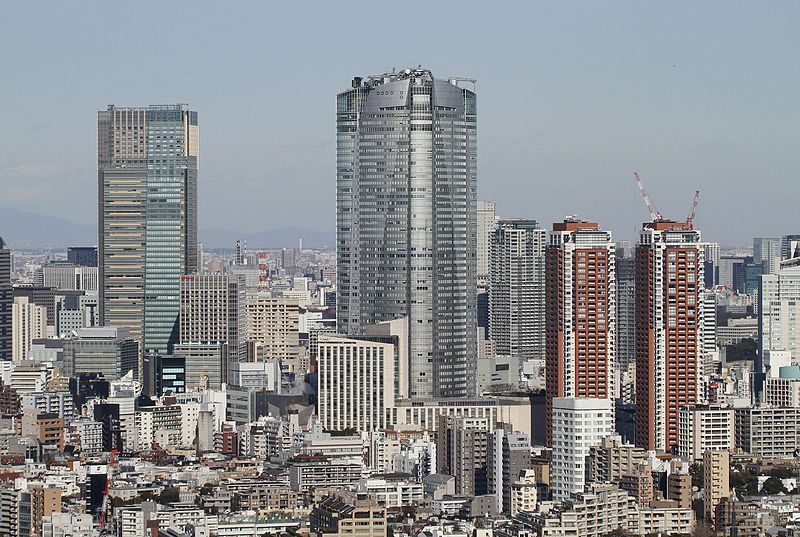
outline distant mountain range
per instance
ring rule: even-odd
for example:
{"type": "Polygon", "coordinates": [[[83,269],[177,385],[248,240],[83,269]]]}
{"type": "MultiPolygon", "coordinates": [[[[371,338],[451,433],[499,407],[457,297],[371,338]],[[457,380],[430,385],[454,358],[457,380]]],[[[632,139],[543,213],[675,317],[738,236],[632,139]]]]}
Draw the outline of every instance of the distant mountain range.
{"type": "MultiPolygon", "coordinates": [[[[11,248],[19,249],[62,248],[69,246],[88,246],[97,244],[97,229],[95,225],[78,224],[59,218],[7,208],[0,207],[0,235],[11,248]]],[[[245,233],[234,230],[225,230],[213,229],[200,231],[200,239],[206,249],[219,248],[232,248],[236,239],[246,241],[249,249],[268,248],[297,247],[302,237],[304,248],[335,247],[335,233],[319,231],[298,227],[284,227],[255,233],[245,233]]]]}

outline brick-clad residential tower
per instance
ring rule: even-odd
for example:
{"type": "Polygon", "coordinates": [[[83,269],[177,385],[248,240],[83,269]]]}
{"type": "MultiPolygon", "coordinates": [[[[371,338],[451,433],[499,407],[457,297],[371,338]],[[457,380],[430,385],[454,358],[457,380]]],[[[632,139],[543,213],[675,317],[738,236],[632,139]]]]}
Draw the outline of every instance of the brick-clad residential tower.
{"type": "Polygon", "coordinates": [[[599,229],[598,223],[568,219],[554,224],[546,252],[546,363],[547,443],[551,446],[552,400],[559,397],[613,399],[615,317],[615,245],[610,232],[599,229]]]}
{"type": "Polygon", "coordinates": [[[643,225],[636,253],[636,444],[644,449],[669,451],[678,445],[678,424],[679,408],[700,402],[699,384],[702,371],[702,347],[703,303],[701,296],[704,279],[704,249],[699,231],[691,229],[685,222],[658,220],[643,225]]]}

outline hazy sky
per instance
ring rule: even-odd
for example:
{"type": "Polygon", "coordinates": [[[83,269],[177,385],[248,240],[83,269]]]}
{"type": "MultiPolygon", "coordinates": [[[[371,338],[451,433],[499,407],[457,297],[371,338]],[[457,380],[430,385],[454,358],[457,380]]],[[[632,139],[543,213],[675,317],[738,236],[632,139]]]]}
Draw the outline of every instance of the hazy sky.
{"type": "Polygon", "coordinates": [[[0,21],[0,205],[93,224],[96,217],[96,111],[111,103],[126,105],[185,102],[198,111],[201,128],[200,227],[259,231],[290,225],[333,231],[335,210],[335,94],[348,87],[351,78],[422,63],[442,78],[454,75],[478,78],[479,198],[497,201],[500,216],[535,218],[547,224],[570,213],[597,220],[626,240],[647,216],[631,172],[639,170],[656,205],[667,217],[686,218],[695,188],[702,190],[697,222],[706,240],[747,245],[751,237],[800,232],[800,39],[800,2],[443,2],[185,2],[8,1],[0,21]]]}

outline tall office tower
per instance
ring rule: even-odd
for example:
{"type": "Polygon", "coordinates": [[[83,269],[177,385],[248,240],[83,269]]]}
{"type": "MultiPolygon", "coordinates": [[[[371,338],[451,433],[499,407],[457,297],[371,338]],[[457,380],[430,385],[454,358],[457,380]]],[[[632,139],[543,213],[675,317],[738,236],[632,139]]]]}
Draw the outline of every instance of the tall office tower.
{"type": "Polygon", "coordinates": [[[490,201],[478,200],[477,205],[477,270],[478,286],[483,287],[487,285],[490,277],[490,248],[492,237],[497,226],[497,219],[495,211],[495,203],[490,201]]]}
{"type": "Polygon", "coordinates": [[[28,353],[31,349],[31,344],[34,339],[44,338],[46,334],[47,322],[47,311],[45,307],[30,302],[27,297],[15,297],[12,304],[12,359],[16,362],[27,360],[28,353]]]}
{"type": "Polygon", "coordinates": [[[781,240],[781,259],[784,260],[792,259],[800,257],[800,235],[792,234],[788,235],[784,235],[781,240]]]}
{"type": "MultiPolygon", "coordinates": [[[[775,364],[790,365],[800,360],[800,262],[794,266],[786,266],[775,273],[762,276],[759,297],[759,335],[760,347],[754,369],[756,373],[764,373],[775,364]],[[787,357],[782,360],[776,360],[781,354],[787,357]]],[[[771,376],[779,376],[776,367],[771,376]]]]}
{"type": "Polygon", "coordinates": [[[337,320],[340,333],[361,334],[369,324],[405,317],[409,318],[409,393],[412,398],[467,396],[475,394],[475,366],[477,351],[476,304],[476,192],[477,186],[476,93],[458,86],[458,79],[436,80],[430,71],[420,68],[366,78],[354,77],[351,88],[337,95],[337,320]]]}
{"type": "Polygon", "coordinates": [[[554,398],[552,405],[553,448],[550,475],[551,490],[555,501],[562,501],[570,498],[572,493],[583,491],[587,475],[587,464],[592,447],[600,446],[604,438],[612,435],[614,430],[613,401],[609,399],[583,398],[568,398],[554,398]]]}
{"type": "Polygon", "coordinates": [[[110,105],[107,110],[98,112],[98,190],[99,284],[101,325],[127,328],[132,336],[143,341],[143,352],[167,353],[178,338],[178,319],[180,307],[180,276],[197,271],[197,219],[198,129],[197,114],[183,105],[160,105],[143,108],[126,108],[110,105]]]}
{"type": "Polygon", "coordinates": [[[510,355],[527,359],[544,359],[545,327],[545,258],[546,232],[533,220],[500,220],[493,234],[490,247],[489,324],[489,339],[495,341],[497,355],[510,355]]]}
{"type": "Polygon", "coordinates": [[[768,274],[773,273],[778,270],[781,258],[781,238],[753,238],[753,262],[762,266],[762,273],[768,274]]]}
{"type": "Polygon", "coordinates": [[[67,252],[67,261],[75,265],[89,267],[98,267],[98,247],[68,247],[67,252]]]}
{"type": "MultiPolygon", "coordinates": [[[[243,360],[246,354],[246,344],[247,326],[245,284],[244,277],[240,275],[212,273],[192,274],[180,278],[180,335],[179,339],[182,344],[218,344],[223,351],[223,364],[243,360]]],[[[223,382],[227,379],[227,368],[223,367],[223,382]]]]}
{"type": "Polygon", "coordinates": [[[633,249],[629,241],[617,242],[615,253],[616,292],[616,364],[618,369],[626,371],[630,364],[635,364],[635,281],[636,271],[635,260],[633,256],[633,249]]]}
{"type": "Polygon", "coordinates": [[[616,292],[615,284],[615,247],[610,231],[601,230],[596,223],[571,219],[558,223],[554,223],[546,253],[546,379],[547,443],[552,446],[553,400],[560,397],[614,399],[616,292]]]}
{"type": "Polygon", "coordinates": [[[10,361],[12,358],[12,314],[13,292],[10,279],[11,275],[11,252],[6,246],[1,236],[0,239],[0,361],[10,361]]]}
{"type": "Polygon", "coordinates": [[[699,231],[690,229],[682,222],[660,220],[644,224],[636,252],[637,277],[636,286],[636,444],[646,449],[668,451],[678,444],[678,412],[681,407],[694,405],[700,402],[699,384],[702,366],[702,334],[704,305],[701,292],[704,273],[704,249],[699,231]]]}
{"type": "Polygon", "coordinates": [[[719,283],[720,248],[718,243],[704,243],[704,281],[706,289],[710,289],[719,283]]]}

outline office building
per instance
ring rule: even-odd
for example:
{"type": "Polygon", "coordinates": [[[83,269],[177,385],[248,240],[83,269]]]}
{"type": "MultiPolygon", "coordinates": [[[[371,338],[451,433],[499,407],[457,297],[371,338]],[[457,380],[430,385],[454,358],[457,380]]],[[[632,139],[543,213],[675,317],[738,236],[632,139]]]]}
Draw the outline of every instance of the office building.
{"type": "Polygon", "coordinates": [[[394,381],[394,363],[395,349],[393,344],[327,335],[322,335],[319,340],[317,362],[318,382],[317,397],[318,413],[323,427],[329,430],[341,430],[349,428],[368,432],[386,428],[391,422],[391,408],[395,400],[394,381]]]}
{"type": "Polygon", "coordinates": [[[678,444],[678,408],[695,405],[700,402],[700,378],[702,371],[702,335],[704,303],[701,292],[704,275],[704,249],[700,239],[700,232],[689,228],[685,222],[659,220],[644,224],[636,251],[637,278],[636,287],[636,445],[649,450],[669,451],[678,444]]]}
{"type": "Polygon", "coordinates": [[[553,400],[560,397],[614,399],[615,353],[614,349],[616,309],[615,298],[615,247],[610,232],[601,230],[596,223],[571,219],[554,224],[546,252],[546,378],[548,446],[551,442],[553,400]]]}
{"type": "Polygon", "coordinates": [[[497,354],[515,356],[524,359],[544,359],[545,323],[545,255],[546,232],[534,220],[500,220],[497,225],[490,242],[489,339],[494,341],[497,354]]]}
{"type": "Polygon", "coordinates": [[[98,251],[100,310],[101,325],[127,329],[133,338],[141,339],[143,352],[167,353],[177,341],[180,304],[180,276],[197,272],[197,193],[199,136],[197,113],[188,109],[186,105],[156,105],[143,108],[131,108],[109,105],[108,109],[98,112],[98,251]]]}
{"type": "Polygon", "coordinates": [[[64,375],[68,377],[73,377],[83,373],[101,373],[107,380],[116,380],[121,378],[130,371],[134,371],[134,376],[138,378],[138,372],[139,343],[123,328],[98,327],[81,329],[77,331],[75,337],[63,341],[64,375]]]}
{"type": "Polygon", "coordinates": [[[47,322],[47,315],[46,308],[29,302],[28,297],[17,297],[13,299],[12,310],[12,358],[16,363],[27,359],[33,340],[42,338],[46,336],[47,322]]]}
{"type": "Polygon", "coordinates": [[[736,448],[748,453],[765,458],[791,458],[797,455],[800,444],[800,408],[781,408],[765,406],[748,408],[735,408],[735,436],[736,448]]]}
{"type": "Polygon", "coordinates": [[[455,476],[455,494],[463,496],[475,496],[487,494],[487,462],[489,441],[492,425],[486,418],[446,416],[440,416],[436,439],[437,453],[438,459],[436,468],[438,473],[455,476]]]}
{"type": "Polygon", "coordinates": [[[67,252],[67,262],[78,266],[91,267],[98,267],[98,251],[97,247],[68,247],[67,252]]]}
{"type": "Polygon", "coordinates": [[[720,247],[718,243],[703,243],[704,255],[704,284],[706,289],[713,289],[715,285],[719,284],[720,247]]]}
{"type": "Polygon", "coordinates": [[[718,451],[731,451],[735,448],[734,433],[734,410],[716,405],[685,407],[679,410],[679,431],[678,456],[690,462],[694,462],[703,458],[704,453],[718,451]]]}
{"type": "Polygon", "coordinates": [[[248,295],[246,303],[246,323],[248,339],[257,343],[264,357],[280,359],[285,362],[297,359],[299,348],[299,322],[300,318],[298,302],[293,299],[281,297],[275,297],[262,293],[248,295]]]}
{"type": "Polygon", "coordinates": [[[86,292],[96,293],[98,289],[98,271],[97,267],[92,267],[78,266],[71,263],[63,262],[50,262],[41,267],[36,277],[41,279],[35,283],[41,286],[54,288],[60,290],[80,290],[86,292]]]}
{"type": "Polygon", "coordinates": [[[0,236],[0,361],[8,361],[12,360],[12,309],[13,297],[10,277],[11,273],[11,253],[0,236]]]}
{"type": "Polygon", "coordinates": [[[459,86],[459,79],[437,80],[429,70],[420,68],[353,80],[351,88],[337,95],[337,315],[339,333],[362,335],[367,325],[403,317],[409,317],[409,391],[411,398],[472,396],[475,392],[474,365],[476,358],[476,242],[477,176],[476,93],[459,86]]]}
{"type": "MultiPolygon", "coordinates": [[[[180,280],[180,330],[179,341],[184,344],[194,344],[219,345],[225,352],[224,360],[226,364],[231,361],[238,361],[244,359],[246,352],[247,321],[246,310],[245,282],[243,276],[214,273],[199,274],[182,276],[180,280]]],[[[223,381],[228,376],[223,372],[223,381]]]]}
{"type": "Polygon", "coordinates": [[[588,459],[592,448],[601,445],[602,439],[614,433],[613,400],[605,398],[554,398],[552,405],[552,442],[551,487],[554,500],[561,501],[569,499],[573,493],[582,492],[586,483],[588,459]]]}
{"type": "Polygon", "coordinates": [[[764,362],[764,358],[773,353],[782,351],[790,353],[790,359],[793,363],[800,359],[800,265],[783,268],[772,274],[766,274],[761,277],[761,286],[759,296],[759,335],[760,347],[756,360],[755,371],[766,373],[770,364],[764,362]]]}
{"type": "Polygon", "coordinates": [[[490,248],[492,237],[497,226],[497,219],[495,209],[495,203],[490,201],[478,200],[477,203],[477,269],[478,287],[485,287],[489,282],[491,266],[490,263],[490,248]]]}
{"type": "Polygon", "coordinates": [[[716,521],[716,515],[717,509],[722,499],[729,497],[730,493],[729,477],[730,471],[730,453],[727,451],[712,451],[703,453],[703,492],[704,496],[703,501],[705,519],[712,522],[716,521]]]}
{"type": "Polygon", "coordinates": [[[228,381],[231,368],[225,345],[217,343],[179,343],[174,346],[172,356],[183,359],[185,374],[184,380],[186,390],[199,389],[221,389],[222,385],[228,381]]]}
{"type": "Polygon", "coordinates": [[[753,262],[762,267],[763,274],[771,274],[778,270],[781,258],[781,239],[777,237],[775,238],[753,238],[753,262]]]}
{"type": "Polygon", "coordinates": [[[800,257],[800,235],[794,234],[790,234],[788,235],[784,235],[781,240],[781,260],[787,260],[794,259],[800,257]]]}

